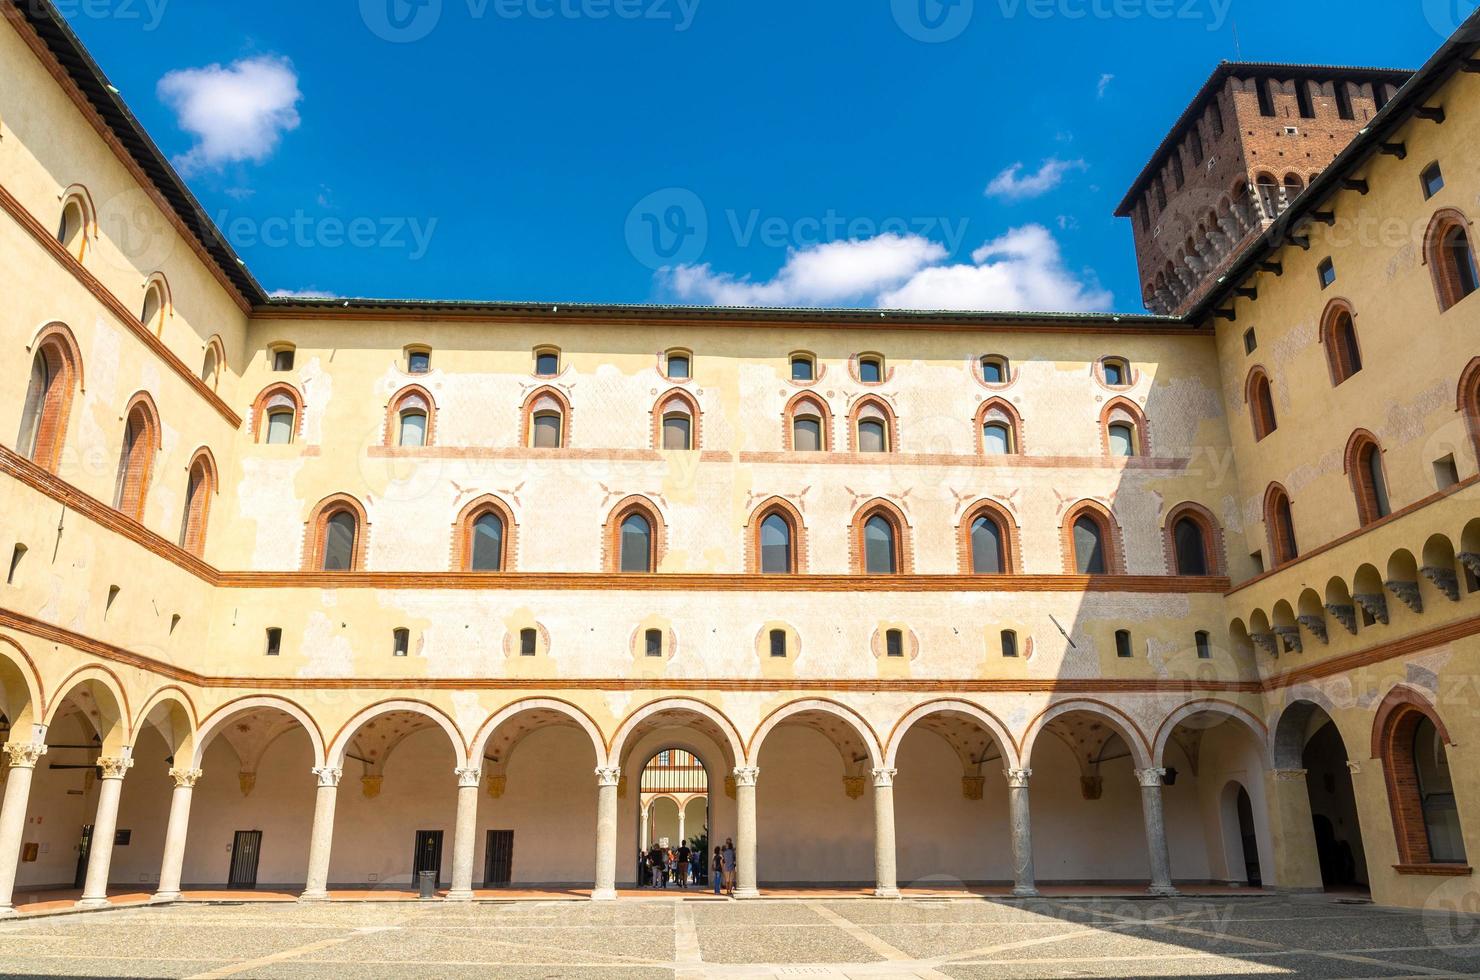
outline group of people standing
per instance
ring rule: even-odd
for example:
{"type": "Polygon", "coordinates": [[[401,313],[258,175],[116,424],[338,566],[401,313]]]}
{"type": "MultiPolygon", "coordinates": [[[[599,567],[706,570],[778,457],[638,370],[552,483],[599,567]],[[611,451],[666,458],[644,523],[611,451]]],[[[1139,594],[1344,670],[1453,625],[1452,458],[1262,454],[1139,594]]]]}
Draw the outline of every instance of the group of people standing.
{"type": "MultiPolygon", "coordinates": [[[[639,880],[648,887],[666,889],[672,884],[681,889],[686,889],[692,884],[701,884],[705,869],[705,856],[702,851],[690,849],[685,842],[675,849],[655,843],[649,850],[638,854],[639,880]]],[[[736,858],[732,839],[727,838],[724,846],[716,846],[708,863],[714,894],[732,895],[734,890],[736,858]]]]}

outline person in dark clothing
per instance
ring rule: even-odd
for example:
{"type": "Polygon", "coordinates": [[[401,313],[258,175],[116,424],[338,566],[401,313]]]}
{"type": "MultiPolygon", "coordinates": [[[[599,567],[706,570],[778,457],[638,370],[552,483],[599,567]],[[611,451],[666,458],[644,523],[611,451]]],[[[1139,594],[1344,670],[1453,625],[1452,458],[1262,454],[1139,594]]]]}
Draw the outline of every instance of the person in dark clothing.
{"type": "Polygon", "coordinates": [[[687,890],[689,880],[689,867],[691,852],[686,844],[681,844],[677,850],[676,855],[677,861],[676,878],[679,888],[687,890]]]}

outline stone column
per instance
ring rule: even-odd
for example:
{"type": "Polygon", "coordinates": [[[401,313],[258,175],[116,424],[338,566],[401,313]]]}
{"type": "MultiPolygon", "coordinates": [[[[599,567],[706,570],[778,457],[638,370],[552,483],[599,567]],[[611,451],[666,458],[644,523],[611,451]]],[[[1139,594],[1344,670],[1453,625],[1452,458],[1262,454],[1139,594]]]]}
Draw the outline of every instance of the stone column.
{"type": "Polygon", "coordinates": [[[454,839],[451,886],[447,899],[451,901],[470,901],[474,897],[472,886],[474,870],[479,789],[482,777],[482,767],[478,766],[454,770],[458,780],[457,806],[454,839]]]}
{"type": "Polygon", "coordinates": [[[1013,895],[1017,897],[1035,897],[1039,894],[1036,888],[1031,835],[1031,824],[1029,794],[1029,782],[1033,771],[1029,767],[1003,770],[1008,781],[1012,852],[1014,869],[1014,882],[1013,895]]]}
{"type": "Polygon", "coordinates": [[[897,866],[893,780],[898,771],[891,768],[877,768],[872,770],[874,783],[876,898],[900,898],[900,893],[897,886],[897,866]]]}
{"type": "Polygon", "coordinates": [[[596,837],[596,872],[592,899],[598,901],[616,900],[616,849],[618,810],[617,792],[621,772],[619,767],[602,767],[595,770],[598,780],[597,830],[596,837]]]}
{"type": "Polygon", "coordinates": [[[194,786],[203,773],[198,769],[172,769],[168,771],[175,784],[172,798],[158,888],[152,900],[156,902],[173,902],[179,900],[182,872],[194,786]]]}
{"type": "Polygon", "coordinates": [[[1324,888],[1317,851],[1305,769],[1274,769],[1265,775],[1266,810],[1269,822],[1269,835],[1273,851],[1271,868],[1261,868],[1265,887],[1273,886],[1282,891],[1321,892],[1324,888]]]}
{"type": "Polygon", "coordinates": [[[736,865],[736,885],[734,893],[735,898],[759,898],[756,858],[756,786],[759,768],[753,767],[737,767],[734,771],[736,790],[737,814],[736,865]]]}
{"type": "Polygon", "coordinates": [[[29,743],[9,742],[3,746],[8,757],[9,773],[5,789],[3,805],[0,809],[0,918],[15,915],[12,902],[14,886],[28,813],[29,793],[35,768],[40,758],[46,754],[48,747],[44,742],[29,743]]]}
{"type": "Polygon", "coordinates": [[[640,846],[644,851],[648,849],[649,845],[649,808],[640,804],[641,808],[640,815],[640,846]]]}
{"type": "Polygon", "coordinates": [[[343,774],[342,768],[332,767],[319,767],[312,770],[317,779],[317,788],[305,890],[299,897],[299,901],[327,901],[329,897],[327,889],[338,787],[343,774]]]}
{"type": "Polygon", "coordinates": [[[1174,896],[1179,893],[1172,885],[1162,803],[1163,778],[1167,772],[1164,768],[1135,769],[1136,776],[1141,787],[1143,809],[1150,864],[1151,877],[1149,893],[1158,896],[1174,896]]]}
{"type": "Polygon", "coordinates": [[[96,762],[102,773],[99,795],[83,892],[76,908],[104,908],[108,906],[107,889],[123,778],[134,763],[130,757],[101,758],[96,762]]]}

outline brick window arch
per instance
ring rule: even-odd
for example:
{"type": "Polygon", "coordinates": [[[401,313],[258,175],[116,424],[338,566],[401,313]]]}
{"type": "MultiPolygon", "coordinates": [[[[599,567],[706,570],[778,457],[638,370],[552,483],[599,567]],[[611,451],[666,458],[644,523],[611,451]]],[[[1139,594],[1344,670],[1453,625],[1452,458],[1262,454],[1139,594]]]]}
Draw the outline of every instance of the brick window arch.
{"type": "Polygon", "coordinates": [[[1104,505],[1094,501],[1081,501],[1066,512],[1060,528],[1066,574],[1083,575],[1124,574],[1125,567],[1119,528],[1111,512],[1104,505]]]}
{"type": "Polygon", "coordinates": [[[528,448],[562,449],[569,445],[572,414],[569,402],[561,391],[551,386],[543,386],[534,391],[526,398],[522,412],[521,444],[528,448]]]}
{"type": "Polygon", "coordinates": [[[1167,554],[1167,566],[1171,574],[1182,576],[1217,576],[1225,574],[1224,540],[1221,526],[1211,511],[1202,505],[1192,502],[1184,502],[1173,508],[1168,514],[1164,526],[1167,554]]]}
{"type": "Polygon", "coordinates": [[[1256,366],[1250,370],[1245,387],[1245,402],[1249,408],[1256,442],[1262,440],[1277,429],[1277,423],[1271,385],[1267,372],[1262,366],[1256,366]]]}
{"type": "Polygon", "coordinates": [[[152,473],[154,457],[160,446],[158,414],[151,397],[146,393],[140,392],[131,399],[125,412],[125,426],[115,489],[114,508],[136,520],[142,520],[152,473]]]}
{"type": "Polygon", "coordinates": [[[1457,409],[1464,417],[1477,460],[1480,460],[1480,355],[1470,361],[1461,375],[1457,395],[1457,409]]]}
{"type": "Polygon", "coordinates": [[[994,397],[984,401],[978,410],[976,418],[977,449],[979,455],[1020,455],[1023,450],[1021,417],[1015,407],[1003,398],[994,397]]]}
{"type": "Polygon", "coordinates": [[[1462,212],[1454,209],[1442,209],[1433,216],[1426,232],[1424,248],[1424,262],[1429,268],[1441,312],[1446,311],[1480,288],[1480,270],[1477,266],[1474,243],[1471,232],[1471,223],[1462,212]]]}
{"type": "Polygon", "coordinates": [[[1150,442],[1147,422],[1139,406],[1127,398],[1113,398],[1105,405],[1100,415],[1100,427],[1102,439],[1102,450],[1108,457],[1145,457],[1150,455],[1150,442]]]}
{"type": "Polygon", "coordinates": [[[208,448],[203,447],[195,453],[187,470],[186,492],[179,543],[182,548],[198,557],[203,555],[211,500],[219,486],[216,466],[213,456],[208,448]]]}
{"type": "Polygon", "coordinates": [[[1288,493],[1282,485],[1276,483],[1270,485],[1266,492],[1263,511],[1273,567],[1285,565],[1299,557],[1299,551],[1293,521],[1292,503],[1288,493]]]}
{"type": "Polygon", "coordinates": [[[1391,508],[1382,451],[1377,439],[1370,431],[1359,429],[1350,436],[1344,455],[1344,469],[1350,480],[1355,498],[1360,526],[1366,526],[1391,514],[1391,508]]]}
{"type": "Polygon", "coordinates": [[[453,526],[452,568],[456,571],[514,572],[518,528],[512,509],[500,498],[492,494],[479,497],[463,508],[453,526]]]}
{"type": "Polygon", "coordinates": [[[259,394],[253,404],[252,415],[253,432],[256,442],[266,444],[291,444],[301,435],[304,419],[304,407],[302,397],[296,388],[285,382],[271,384],[259,394]]]}
{"type": "Polygon", "coordinates": [[[756,574],[801,574],[807,568],[807,550],[806,529],[800,511],[789,501],[779,497],[771,497],[753,511],[746,528],[746,572],[756,574]]]}
{"type": "Polygon", "coordinates": [[[1438,864],[1464,865],[1467,861],[1459,813],[1447,757],[1447,746],[1454,744],[1441,718],[1424,695],[1409,687],[1399,685],[1390,692],[1379,707],[1374,720],[1372,755],[1381,760],[1396,837],[1399,866],[1420,867],[1438,864]]]}
{"type": "Polygon", "coordinates": [[[1355,314],[1349,303],[1344,300],[1337,299],[1330,302],[1323,316],[1319,340],[1324,345],[1332,386],[1339,385],[1362,369],[1362,361],[1355,323],[1355,314]]]}
{"type": "Polygon", "coordinates": [[[388,403],[385,430],[385,446],[416,448],[434,445],[436,410],[435,400],[429,391],[420,385],[410,385],[398,392],[388,403]]]}
{"type": "Polygon", "coordinates": [[[876,499],[866,504],[856,512],[850,532],[850,564],[853,573],[862,575],[913,574],[913,564],[909,524],[902,510],[890,501],[876,499]]]}
{"type": "Polygon", "coordinates": [[[802,392],[789,399],[783,413],[784,433],[784,444],[787,451],[801,452],[808,451],[829,452],[833,450],[832,416],[826,402],[813,392],[802,392]]]}
{"type": "Polygon", "coordinates": [[[857,400],[849,414],[850,450],[855,453],[892,453],[897,451],[897,427],[894,414],[887,402],[877,396],[868,396],[857,400]]]}
{"type": "Polygon", "coordinates": [[[162,335],[165,321],[169,315],[172,307],[172,298],[168,282],[162,273],[153,273],[146,282],[140,316],[140,323],[157,337],[162,335]]]}
{"type": "Polygon", "coordinates": [[[304,551],[304,570],[316,572],[362,571],[364,567],[370,523],[363,505],[353,496],[346,494],[335,494],[320,502],[311,513],[306,526],[307,539],[304,551]]]}
{"type": "Polygon", "coordinates": [[[1011,513],[1000,503],[990,500],[982,500],[975,503],[965,511],[957,529],[958,566],[962,575],[1017,574],[1021,567],[1019,529],[1011,513]]]}
{"type": "Polygon", "coordinates": [[[31,372],[16,446],[18,451],[45,470],[56,473],[65,442],[74,393],[82,386],[82,363],[75,339],[68,328],[60,324],[53,324],[42,331],[32,345],[31,372]]]}
{"type": "Polygon", "coordinates": [[[609,572],[650,573],[660,569],[666,550],[666,527],[657,506],[645,496],[635,495],[622,500],[611,512],[603,529],[603,568],[609,572]]]}
{"type": "Polygon", "coordinates": [[[685,451],[698,449],[701,444],[702,417],[698,402],[686,391],[674,389],[658,399],[652,414],[652,445],[655,450],[685,451]]]}

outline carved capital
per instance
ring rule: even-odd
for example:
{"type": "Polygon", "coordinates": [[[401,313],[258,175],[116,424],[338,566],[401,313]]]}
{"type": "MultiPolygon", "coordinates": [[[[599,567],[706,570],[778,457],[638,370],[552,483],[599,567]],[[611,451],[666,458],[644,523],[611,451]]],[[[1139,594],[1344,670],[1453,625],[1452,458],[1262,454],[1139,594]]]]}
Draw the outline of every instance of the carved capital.
{"type": "Polygon", "coordinates": [[[1385,625],[1389,623],[1389,615],[1385,596],[1380,593],[1360,593],[1353,596],[1354,601],[1362,606],[1364,610],[1378,622],[1385,625]]]}
{"type": "Polygon", "coordinates": [[[1301,768],[1299,769],[1277,769],[1271,770],[1271,774],[1276,781],[1293,782],[1304,782],[1308,774],[1308,770],[1301,768]]]}
{"type": "Polygon", "coordinates": [[[897,769],[893,768],[874,768],[872,772],[875,788],[885,788],[892,787],[894,778],[897,774],[897,769]]]}
{"type": "Polygon", "coordinates": [[[1439,591],[1452,601],[1458,602],[1460,598],[1459,582],[1457,572],[1452,568],[1448,568],[1425,565],[1419,570],[1439,591]]]}
{"type": "Polygon", "coordinates": [[[621,771],[620,767],[599,767],[595,770],[598,780],[598,787],[617,787],[620,781],[621,775],[621,771]]]}
{"type": "Polygon", "coordinates": [[[455,773],[459,788],[477,788],[480,784],[482,776],[482,767],[456,768],[455,773]]]}
{"type": "Polygon", "coordinates": [[[1298,623],[1305,628],[1322,643],[1326,645],[1329,641],[1326,624],[1323,617],[1312,615],[1302,615],[1297,618],[1298,623]]]}
{"type": "Polygon", "coordinates": [[[343,775],[343,769],[336,767],[316,767],[311,770],[317,778],[317,785],[321,788],[337,788],[343,775]]]}
{"type": "Polygon", "coordinates": [[[44,743],[6,742],[3,747],[8,757],[8,765],[12,768],[21,768],[34,769],[42,756],[46,755],[49,747],[44,743]]]}
{"type": "Polygon", "coordinates": [[[1422,614],[1423,608],[1422,598],[1418,583],[1398,580],[1385,581],[1386,588],[1397,598],[1410,608],[1413,612],[1422,614]]]}
{"type": "Polygon", "coordinates": [[[755,787],[757,782],[759,771],[759,767],[747,766],[743,766],[734,768],[734,775],[737,787],[755,787]]]}
{"type": "Polygon", "coordinates": [[[1136,769],[1135,774],[1139,785],[1143,788],[1159,788],[1163,786],[1167,770],[1163,768],[1136,769]]]}
{"type": "Polygon", "coordinates": [[[1004,774],[1007,779],[1010,788],[1019,789],[1026,789],[1029,785],[1033,770],[1030,768],[1012,768],[1003,770],[1004,774]]]}
{"type": "Polygon", "coordinates": [[[123,780],[128,770],[134,766],[133,758],[113,757],[100,757],[95,764],[101,771],[101,778],[105,780],[123,780]]]}
{"type": "Polygon", "coordinates": [[[1276,626],[1271,628],[1282,642],[1285,652],[1303,653],[1303,642],[1298,627],[1290,626],[1276,626]]]}
{"type": "Polygon", "coordinates": [[[193,789],[197,781],[202,777],[203,773],[202,769],[182,769],[172,768],[167,772],[177,788],[193,789]]]}

